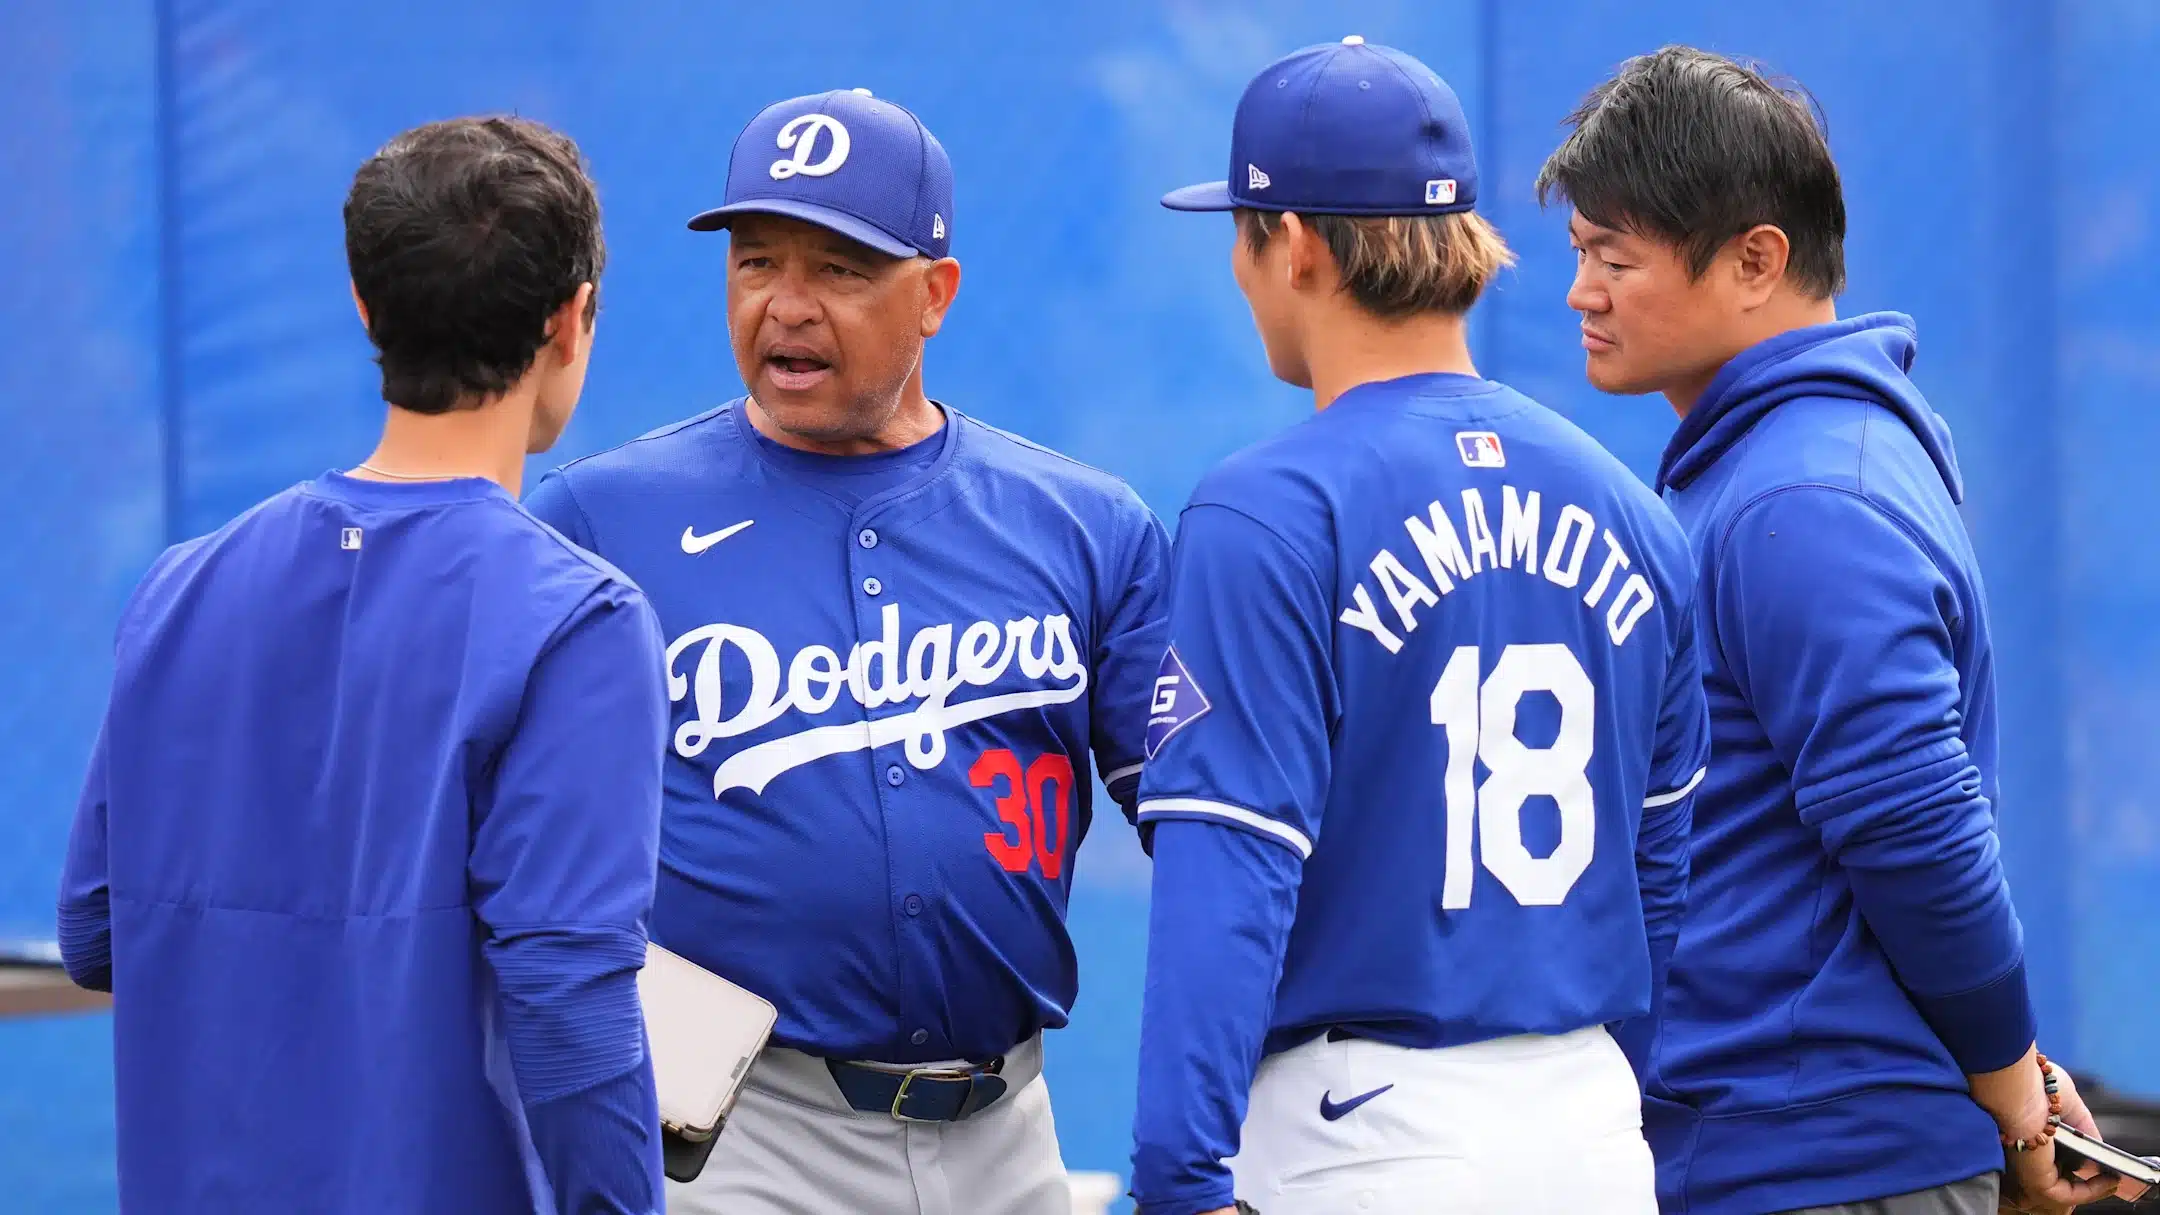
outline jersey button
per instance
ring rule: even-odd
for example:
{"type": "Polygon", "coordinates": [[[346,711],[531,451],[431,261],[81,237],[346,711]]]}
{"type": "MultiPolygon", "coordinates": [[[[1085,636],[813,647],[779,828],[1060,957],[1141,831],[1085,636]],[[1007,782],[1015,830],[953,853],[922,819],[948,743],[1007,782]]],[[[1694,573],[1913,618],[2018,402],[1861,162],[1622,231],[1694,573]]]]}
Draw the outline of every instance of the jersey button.
{"type": "Polygon", "coordinates": [[[872,597],[876,597],[882,593],[883,586],[881,581],[874,576],[863,579],[862,588],[865,594],[872,597]]]}
{"type": "Polygon", "coordinates": [[[889,785],[896,788],[904,784],[906,777],[903,768],[896,764],[888,767],[886,771],[886,778],[889,785]]]}
{"type": "Polygon", "coordinates": [[[866,549],[875,548],[879,542],[879,535],[874,529],[866,528],[860,531],[857,538],[860,546],[866,549]]]}
{"type": "Polygon", "coordinates": [[[919,916],[923,907],[923,899],[918,895],[910,894],[904,901],[904,910],[908,916],[919,916]]]}

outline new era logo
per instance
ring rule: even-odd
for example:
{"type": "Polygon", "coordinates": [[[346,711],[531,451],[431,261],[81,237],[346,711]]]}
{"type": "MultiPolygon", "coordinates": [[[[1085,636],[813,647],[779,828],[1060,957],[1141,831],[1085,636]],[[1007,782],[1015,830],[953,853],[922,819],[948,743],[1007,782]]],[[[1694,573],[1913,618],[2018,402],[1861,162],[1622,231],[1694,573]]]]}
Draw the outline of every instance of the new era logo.
{"type": "Polygon", "coordinates": [[[1455,203],[1457,196],[1457,182],[1453,179],[1436,179],[1427,181],[1425,188],[1425,201],[1427,205],[1449,205],[1455,203]]]}
{"type": "Polygon", "coordinates": [[[1505,466],[1505,455],[1498,435],[1488,431],[1457,432],[1456,438],[1459,453],[1466,466],[1477,468],[1500,468],[1505,466]]]}
{"type": "Polygon", "coordinates": [[[940,214],[934,214],[933,219],[934,220],[932,239],[943,239],[946,234],[945,224],[940,214]]]}
{"type": "Polygon", "coordinates": [[[1253,165],[1248,164],[1248,189],[1253,190],[1260,190],[1268,188],[1271,184],[1271,180],[1268,175],[1253,165]]]}

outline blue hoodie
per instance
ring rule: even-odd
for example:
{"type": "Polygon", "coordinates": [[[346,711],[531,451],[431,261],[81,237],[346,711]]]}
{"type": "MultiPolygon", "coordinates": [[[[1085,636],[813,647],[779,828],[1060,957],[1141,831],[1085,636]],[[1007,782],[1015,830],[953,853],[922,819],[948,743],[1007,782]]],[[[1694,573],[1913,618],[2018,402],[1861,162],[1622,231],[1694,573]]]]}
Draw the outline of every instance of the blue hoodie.
{"type": "Polygon", "coordinates": [[[1917,344],[1909,317],[1873,314],[1784,334],[1749,349],[1724,367],[1669,443],[1657,483],[1688,532],[1699,567],[1699,616],[1712,727],[1712,762],[1695,799],[1691,887],[1646,1090],[1645,1127],[1657,1157],[1661,1208],[1670,1215],[1744,1215],[1890,1197],[2001,1168],[1996,1126],[1970,1098],[1965,1076],[2014,1064],[2035,1039],[2018,924],[2001,871],[1995,826],[1996,730],[1993,666],[1983,585],[1957,507],[1963,492],[1946,425],[1907,377],[1917,344]]]}

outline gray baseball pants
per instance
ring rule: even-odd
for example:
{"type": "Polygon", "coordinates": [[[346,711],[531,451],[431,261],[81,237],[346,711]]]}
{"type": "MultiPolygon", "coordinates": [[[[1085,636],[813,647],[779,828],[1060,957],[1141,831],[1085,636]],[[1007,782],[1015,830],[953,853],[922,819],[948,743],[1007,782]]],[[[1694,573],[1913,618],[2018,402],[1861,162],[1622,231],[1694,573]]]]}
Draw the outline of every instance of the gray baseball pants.
{"type": "Polygon", "coordinates": [[[2000,1174],[1991,1172],[1954,1183],[1883,1199],[1808,1208],[1787,1215],[1995,1215],[1998,1206],[2000,1174]]]}
{"type": "Polygon", "coordinates": [[[752,1070],[700,1176],[690,1183],[668,1183],[667,1215],[1070,1215],[1071,1200],[1041,1068],[1042,1048],[1039,1036],[1008,1054],[1001,1073],[1012,1086],[1001,1100],[958,1123],[905,1123],[885,1113],[859,1113],[845,1102],[823,1060],[785,1048],[768,1048],[752,1070]]]}

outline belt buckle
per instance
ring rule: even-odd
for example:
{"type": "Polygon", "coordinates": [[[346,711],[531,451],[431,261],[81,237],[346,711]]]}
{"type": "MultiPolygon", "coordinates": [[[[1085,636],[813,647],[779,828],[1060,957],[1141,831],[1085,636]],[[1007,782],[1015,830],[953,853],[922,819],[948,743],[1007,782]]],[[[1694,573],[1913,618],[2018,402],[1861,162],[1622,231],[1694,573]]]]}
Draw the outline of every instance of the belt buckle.
{"type": "Polygon", "coordinates": [[[906,1071],[896,1092],[890,1111],[890,1116],[897,1121],[913,1123],[931,1123],[945,1120],[916,1118],[903,1114],[901,1110],[910,1087],[915,1080],[924,1078],[936,1080],[973,1080],[973,1073],[958,1069],[916,1068],[906,1071]]]}

